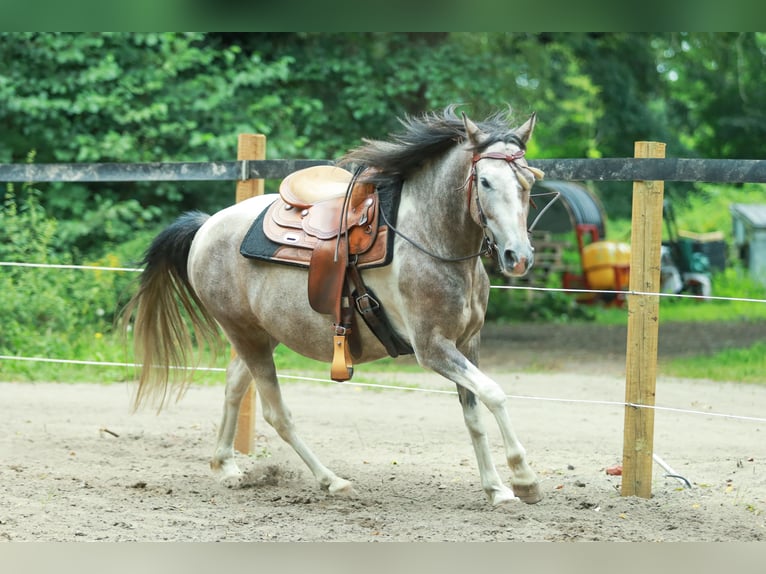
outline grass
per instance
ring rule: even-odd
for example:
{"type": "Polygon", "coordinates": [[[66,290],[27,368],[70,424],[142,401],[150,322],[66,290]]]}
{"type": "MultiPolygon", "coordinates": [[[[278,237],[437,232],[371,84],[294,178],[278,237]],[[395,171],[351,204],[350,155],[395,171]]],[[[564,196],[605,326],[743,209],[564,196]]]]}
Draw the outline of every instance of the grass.
{"type": "MultiPolygon", "coordinates": [[[[720,301],[708,301],[700,302],[694,301],[682,302],[668,298],[661,298],[660,303],[660,323],[677,323],[684,322],[705,323],[751,321],[766,321],[766,301],[761,303],[720,301]]],[[[627,325],[628,315],[625,308],[611,308],[596,308],[594,311],[596,323],[606,325],[627,325]]]]}
{"type": "MultiPolygon", "coordinates": [[[[663,298],[660,302],[660,324],[687,322],[706,324],[718,322],[744,322],[748,321],[764,323],[764,342],[745,348],[726,349],[716,353],[668,360],[659,365],[659,370],[662,375],[706,379],[716,381],[733,381],[766,384],[766,302],[761,303],[718,301],[698,301],[663,298]]],[[[625,309],[613,308],[596,309],[596,322],[605,325],[627,325],[628,315],[625,309]]]]}
{"type": "Polygon", "coordinates": [[[766,384],[766,341],[755,344],[748,348],[735,348],[723,350],[712,355],[707,355],[690,358],[675,359],[661,365],[661,374],[686,378],[697,378],[718,381],[734,381],[742,383],[757,383],[766,384]]]}
{"type": "MultiPolygon", "coordinates": [[[[66,348],[58,349],[54,346],[41,353],[20,353],[20,355],[36,358],[71,361],[67,363],[60,363],[44,361],[0,360],[0,380],[12,382],[32,382],[37,381],[71,383],[77,382],[112,383],[134,382],[139,372],[131,365],[135,362],[130,342],[126,342],[119,333],[81,333],[71,339],[66,348]],[[91,362],[115,363],[115,365],[100,365],[82,364],[91,362]]],[[[281,345],[275,351],[274,357],[279,375],[297,375],[329,381],[329,364],[304,357],[281,345]]],[[[209,368],[214,370],[198,370],[193,373],[194,385],[219,385],[224,383],[225,375],[222,371],[230,360],[229,348],[225,343],[217,357],[207,353],[194,360],[203,369],[209,368]]],[[[354,382],[365,382],[364,372],[387,373],[415,373],[423,371],[414,361],[401,361],[391,358],[385,358],[371,363],[360,365],[354,378],[354,382]]]]}
{"type": "MultiPolygon", "coordinates": [[[[662,375],[718,381],[735,381],[745,383],[766,384],[766,340],[750,347],[728,349],[709,355],[679,358],[663,361],[658,369],[662,375]]],[[[137,371],[131,367],[66,364],[4,360],[0,362],[0,381],[22,381],[118,383],[131,382],[136,379],[137,371]]],[[[329,381],[329,365],[303,357],[280,345],[275,354],[275,362],[280,375],[297,376],[329,381]]],[[[103,340],[78,355],[84,360],[120,363],[132,363],[132,356],[126,352],[120,341],[103,340]]],[[[412,361],[400,361],[390,358],[359,366],[353,382],[375,382],[365,377],[365,373],[422,373],[422,368],[412,361]]],[[[193,376],[194,385],[223,385],[225,373],[217,371],[196,371],[193,376]]],[[[600,323],[622,324],[626,315],[624,310],[601,310],[599,314],[600,323]]],[[[225,369],[229,354],[225,352],[214,362],[202,359],[200,366],[225,369]]],[[[407,387],[412,385],[404,381],[393,381],[397,385],[407,387]]]]}
{"type": "MultiPolygon", "coordinates": [[[[766,342],[743,349],[729,349],[713,355],[676,359],[664,362],[659,368],[662,374],[687,378],[702,378],[719,381],[740,381],[748,383],[766,383],[766,342]]],[[[54,337],[46,337],[44,345],[18,351],[19,355],[116,363],[134,363],[130,341],[125,341],[115,332],[82,331],[68,335],[64,340],[54,337]]],[[[63,382],[85,381],[103,383],[126,382],[136,380],[136,370],[130,367],[118,366],[104,366],[1,360],[0,365],[0,381],[40,381],[63,382]]],[[[764,335],[766,339],[766,303],[734,301],[702,301],[662,297],[660,301],[660,323],[683,322],[696,322],[700,323],[754,321],[764,323],[764,335]]],[[[280,345],[275,352],[275,360],[279,374],[300,375],[325,380],[329,380],[329,365],[303,357],[280,345]]],[[[724,273],[716,275],[713,280],[714,294],[721,296],[766,299],[766,288],[747,279],[740,271],[729,269],[724,273]]],[[[358,368],[354,380],[364,382],[364,373],[414,373],[422,371],[413,361],[401,361],[388,358],[358,368]]],[[[628,315],[625,308],[592,307],[590,315],[595,323],[606,325],[626,325],[628,315]]],[[[224,383],[224,373],[216,371],[199,371],[194,374],[195,384],[214,385],[224,383]]],[[[229,361],[229,352],[225,349],[217,359],[203,358],[198,364],[224,369],[229,361]]],[[[38,339],[29,343],[40,343],[38,339]]]]}

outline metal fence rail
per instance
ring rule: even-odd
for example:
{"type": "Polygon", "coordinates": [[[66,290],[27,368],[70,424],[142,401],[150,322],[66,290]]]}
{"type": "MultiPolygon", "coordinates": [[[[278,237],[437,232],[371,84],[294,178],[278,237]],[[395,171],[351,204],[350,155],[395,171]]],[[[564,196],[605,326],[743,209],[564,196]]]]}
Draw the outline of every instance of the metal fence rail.
{"type": "Polygon", "coordinates": [[[572,181],[581,180],[604,181],[668,181],[734,183],[766,183],[766,160],[714,159],[648,158],[602,158],[600,159],[552,159],[531,161],[529,164],[544,170],[547,178],[572,181]]]}
{"type": "MultiPolygon", "coordinates": [[[[333,165],[333,160],[313,160],[309,159],[281,160],[247,160],[220,162],[90,163],[32,164],[0,164],[0,182],[118,182],[141,181],[232,181],[252,179],[280,179],[297,170],[316,165],[333,165]]],[[[627,181],[646,180],[731,183],[766,183],[766,160],[654,158],[602,158],[598,159],[544,159],[530,161],[530,165],[544,170],[548,179],[575,181],[627,181]]]]}
{"type": "Polygon", "coordinates": [[[0,182],[122,182],[145,181],[234,181],[252,179],[280,179],[297,170],[316,165],[333,165],[331,160],[246,160],[222,162],[163,162],[141,163],[77,163],[45,164],[0,164],[0,182]]]}

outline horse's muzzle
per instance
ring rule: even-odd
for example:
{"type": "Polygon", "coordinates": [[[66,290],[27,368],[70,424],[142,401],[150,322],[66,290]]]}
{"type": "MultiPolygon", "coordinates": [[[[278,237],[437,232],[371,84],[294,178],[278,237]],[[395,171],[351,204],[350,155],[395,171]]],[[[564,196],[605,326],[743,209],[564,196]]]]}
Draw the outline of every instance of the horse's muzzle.
{"type": "Polygon", "coordinates": [[[525,275],[534,264],[534,255],[532,251],[527,255],[520,255],[515,250],[507,249],[501,253],[500,262],[501,271],[506,275],[519,277],[525,275]]]}

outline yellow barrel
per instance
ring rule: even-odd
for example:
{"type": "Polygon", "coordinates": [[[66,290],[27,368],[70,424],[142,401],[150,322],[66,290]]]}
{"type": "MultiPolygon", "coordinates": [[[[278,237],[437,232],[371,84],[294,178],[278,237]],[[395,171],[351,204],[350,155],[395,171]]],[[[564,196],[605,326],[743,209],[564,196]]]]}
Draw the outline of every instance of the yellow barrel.
{"type": "Polygon", "coordinates": [[[627,288],[628,284],[628,271],[630,259],[630,245],[623,243],[608,241],[598,241],[585,246],[582,253],[583,267],[588,284],[592,289],[619,290],[627,288]]]}

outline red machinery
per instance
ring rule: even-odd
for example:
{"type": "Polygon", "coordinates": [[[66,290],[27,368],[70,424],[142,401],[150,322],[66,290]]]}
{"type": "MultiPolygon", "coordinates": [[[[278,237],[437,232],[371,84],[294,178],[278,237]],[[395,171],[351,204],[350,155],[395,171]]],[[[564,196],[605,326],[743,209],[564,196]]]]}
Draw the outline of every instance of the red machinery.
{"type": "Polygon", "coordinates": [[[580,269],[576,271],[563,271],[562,276],[562,286],[566,289],[575,289],[584,291],[577,294],[578,301],[590,303],[599,302],[621,305],[625,302],[625,295],[617,292],[628,290],[630,249],[628,245],[603,240],[606,234],[605,227],[606,216],[602,205],[597,196],[585,186],[572,182],[544,180],[536,183],[534,190],[546,194],[559,194],[559,200],[541,216],[536,229],[558,234],[574,231],[577,243],[580,269]]]}
{"type": "Polygon", "coordinates": [[[598,226],[591,224],[576,224],[574,228],[581,262],[581,273],[565,271],[562,276],[562,286],[566,289],[579,289],[589,291],[578,295],[577,300],[584,303],[593,303],[599,301],[619,305],[624,304],[625,295],[614,291],[627,291],[629,286],[630,260],[630,246],[624,243],[600,240],[598,226]]]}

